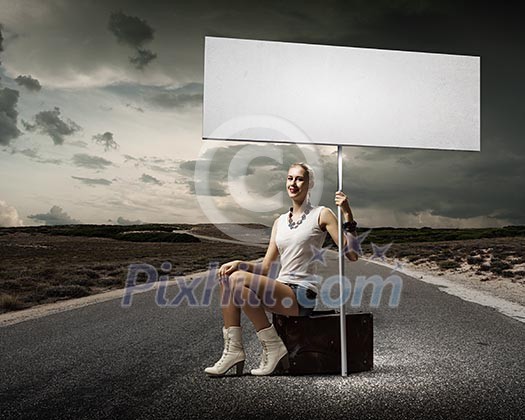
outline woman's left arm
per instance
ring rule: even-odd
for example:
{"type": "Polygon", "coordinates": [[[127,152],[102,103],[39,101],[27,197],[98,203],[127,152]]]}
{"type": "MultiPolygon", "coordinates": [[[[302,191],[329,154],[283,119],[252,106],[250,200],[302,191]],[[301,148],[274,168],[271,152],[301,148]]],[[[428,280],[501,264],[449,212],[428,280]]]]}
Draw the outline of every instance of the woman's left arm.
{"type": "MultiPolygon", "coordinates": [[[[324,208],[320,215],[320,224],[321,228],[325,228],[328,232],[336,245],[338,246],[339,237],[338,234],[338,222],[336,216],[330,208],[324,208]]],[[[351,209],[348,202],[347,196],[341,191],[337,191],[335,197],[335,202],[337,206],[341,207],[343,222],[350,222],[354,221],[351,209]]],[[[350,261],[358,261],[358,255],[354,250],[350,249],[345,254],[350,261]]],[[[347,242],[345,237],[343,234],[344,244],[343,248],[347,246],[347,242]]],[[[353,232],[354,236],[357,236],[356,232],[353,232]]]]}

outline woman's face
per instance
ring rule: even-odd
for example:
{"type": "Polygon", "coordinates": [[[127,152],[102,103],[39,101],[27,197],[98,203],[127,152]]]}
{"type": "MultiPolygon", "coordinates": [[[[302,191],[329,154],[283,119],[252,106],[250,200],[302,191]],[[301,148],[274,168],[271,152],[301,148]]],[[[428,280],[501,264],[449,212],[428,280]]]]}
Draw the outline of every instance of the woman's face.
{"type": "Polygon", "coordinates": [[[300,166],[294,166],[289,169],[287,177],[286,186],[289,197],[293,199],[297,199],[301,201],[306,197],[308,190],[308,182],[309,184],[308,176],[305,170],[300,166]]]}

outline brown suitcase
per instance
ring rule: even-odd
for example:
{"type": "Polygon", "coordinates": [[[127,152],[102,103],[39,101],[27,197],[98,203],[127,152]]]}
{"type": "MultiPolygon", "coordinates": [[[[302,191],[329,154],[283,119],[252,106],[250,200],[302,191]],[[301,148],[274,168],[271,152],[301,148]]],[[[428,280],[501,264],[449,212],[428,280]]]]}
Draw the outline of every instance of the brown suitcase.
{"type": "MultiPolygon", "coordinates": [[[[333,311],[314,311],[310,316],[296,317],[273,314],[273,323],[279,335],[288,349],[290,365],[288,374],[341,374],[341,366],[340,315],[333,311]]],[[[347,347],[347,367],[348,373],[366,371],[373,368],[373,318],[371,313],[354,313],[346,315],[347,347]]]]}

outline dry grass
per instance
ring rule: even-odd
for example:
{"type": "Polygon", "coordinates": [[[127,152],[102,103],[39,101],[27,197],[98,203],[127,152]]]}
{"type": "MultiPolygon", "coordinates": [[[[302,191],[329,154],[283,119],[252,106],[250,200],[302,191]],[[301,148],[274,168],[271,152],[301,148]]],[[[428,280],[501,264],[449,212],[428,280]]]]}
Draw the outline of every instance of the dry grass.
{"type": "MultiPolygon", "coordinates": [[[[53,235],[15,231],[0,236],[0,313],[27,308],[35,305],[90,295],[124,287],[129,264],[149,264],[159,270],[162,263],[168,262],[173,266],[169,274],[171,278],[208,269],[210,263],[215,261],[221,263],[235,259],[249,260],[258,258],[264,255],[265,249],[241,245],[203,241],[191,243],[130,242],[104,238],[53,235]]],[[[139,277],[138,281],[144,281],[146,277],[139,277]]]]}
{"type": "MultiPolygon", "coordinates": [[[[423,265],[446,272],[469,272],[475,274],[482,282],[497,279],[505,279],[510,282],[525,284],[525,237],[504,237],[502,238],[489,238],[435,242],[409,243],[393,243],[386,255],[390,258],[395,258],[409,262],[416,265],[423,265]]],[[[367,245],[363,248],[366,254],[371,255],[371,248],[367,245]]]]}
{"type": "MultiPolygon", "coordinates": [[[[137,242],[86,236],[90,229],[104,230],[99,226],[85,228],[82,236],[64,236],[56,234],[68,230],[54,231],[53,227],[14,229],[3,229],[0,233],[0,313],[21,309],[40,304],[90,295],[124,287],[129,264],[149,264],[159,270],[162,263],[169,262],[173,268],[167,273],[172,278],[208,269],[211,262],[223,263],[234,259],[251,260],[264,256],[265,248],[210,241],[200,241],[191,243],[137,242]]],[[[371,240],[379,246],[394,241],[385,256],[419,265],[432,267],[443,272],[472,272],[482,281],[497,279],[525,285],[525,236],[468,239],[427,242],[394,242],[407,239],[406,235],[416,235],[418,240],[454,234],[455,236],[479,234],[483,233],[466,230],[449,233],[426,229],[414,230],[380,228],[371,240]]],[[[178,226],[179,230],[183,229],[192,233],[231,239],[212,224],[178,226]]],[[[366,256],[373,255],[369,240],[362,246],[366,256]]],[[[267,230],[260,225],[249,225],[254,229],[260,228],[263,236],[267,230]]],[[[147,276],[141,275],[137,281],[145,281],[147,276]]],[[[164,229],[168,231],[174,226],[166,225],[164,229]]],[[[331,245],[328,240],[324,246],[331,245]]]]}
{"type": "Polygon", "coordinates": [[[8,294],[4,293],[0,294],[0,308],[4,310],[5,311],[10,311],[23,309],[27,307],[28,307],[28,305],[21,301],[18,297],[19,296],[8,294]]]}

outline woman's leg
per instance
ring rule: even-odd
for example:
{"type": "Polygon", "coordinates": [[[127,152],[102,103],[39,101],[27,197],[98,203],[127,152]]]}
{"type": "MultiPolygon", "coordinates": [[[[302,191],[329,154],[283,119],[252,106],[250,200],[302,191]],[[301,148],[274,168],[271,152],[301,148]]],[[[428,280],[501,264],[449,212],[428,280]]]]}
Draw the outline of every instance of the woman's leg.
{"type": "Polygon", "coordinates": [[[221,288],[221,306],[225,329],[231,326],[240,326],[240,313],[242,308],[255,327],[257,331],[270,325],[263,306],[261,306],[260,300],[252,290],[244,286],[244,280],[237,275],[232,274],[228,280],[220,282],[221,288]]]}
{"type": "Polygon", "coordinates": [[[227,298],[227,305],[222,308],[226,326],[226,322],[240,322],[240,316],[239,305],[253,323],[257,331],[270,326],[265,310],[279,314],[291,316],[297,316],[299,312],[296,296],[290,287],[282,283],[268,277],[244,271],[236,271],[231,275],[223,286],[221,282],[223,293],[222,297],[227,298]]]}
{"type": "Polygon", "coordinates": [[[242,287],[241,292],[243,303],[242,308],[244,312],[251,321],[255,327],[256,331],[259,331],[270,326],[264,307],[261,305],[261,301],[254,291],[247,287],[242,287]]]}
{"type": "MultiPolygon", "coordinates": [[[[236,374],[241,376],[244,365],[245,357],[242,341],[242,330],[240,326],[240,308],[232,304],[222,307],[224,322],[224,326],[222,330],[224,342],[224,349],[221,358],[212,366],[208,367],[204,370],[208,375],[215,376],[221,376],[227,373],[232,367],[236,367],[236,374]]],[[[221,298],[225,293],[229,293],[226,286],[221,281],[221,298]]]]}
{"type": "Polygon", "coordinates": [[[241,312],[240,307],[235,305],[233,301],[232,295],[232,290],[230,285],[224,281],[220,281],[221,293],[221,307],[225,329],[234,326],[240,326],[241,312]]]}
{"type": "Polygon", "coordinates": [[[259,376],[272,374],[279,365],[285,370],[289,368],[288,350],[275,328],[268,320],[265,310],[286,315],[298,315],[298,306],[294,292],[289,286],[268,277],[257,274],[240,271],[230,274],[228,284],[232,285],[234,305],[239,305],[255,326],[258,338],[261,343],[263,351],[259,367],[251,370],[251,374],[259,376]]]}

